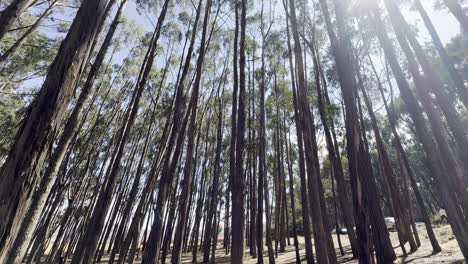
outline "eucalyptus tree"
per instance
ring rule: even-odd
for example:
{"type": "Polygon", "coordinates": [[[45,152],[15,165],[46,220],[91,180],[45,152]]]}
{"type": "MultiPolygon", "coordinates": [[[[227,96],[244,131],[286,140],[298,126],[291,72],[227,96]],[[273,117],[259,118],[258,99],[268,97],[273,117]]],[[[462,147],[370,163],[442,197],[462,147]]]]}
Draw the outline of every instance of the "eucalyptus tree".
{"type": "Polygon", "coordinates": [[[190,39],[190,43],[183,69],[178,82],[174,99],[175,112],[172,116],[172,129],[167,144],[168,151],[164,158],[156,203],[156,214],[154,218],[148,240],[147,249],[149,246],[150,250],[144,250],[143,263],[158,263],[162,236],[162,217],[164,214],[164,208],[167,198],[168,186],[173,180],[174,175],[181,148],[185,138],[186,125],[186,121],[189,116],[191,105],[187,110],[186,115],[180,123],[183,112],[183,98],[184,88],[186,84],[185,79],[187,77],[194,48],[198,22],[199,22],[202,6],[202,1],[199,1],[196,12],[195,18],[192,29],[192,33],[190,39]],[[173,158],[172,155],[173,150],[174,151],[173,158]]]}
{"type": "Polygon", "coordinates": [[[33,195],[31,203],[24,217],[14,245],[10,254],[10,258],[12,262],[18,262],[24,257],[28,242],[31,238],[33,230],[37,224],[38,220],[47,198],[53,185],[59,169],[65,155],[65,152],[70,144],[74,133],[78,124],[78,118],[83,109],[86,100],[89,96],[93,85],[94,80],[99,69],[103,63],[106,53],[109,48],[115,32],[120,21],[121,17],[126,1],[123,1],[120,5],[118,10],[103,43],[101,48],[98,53],[88,76],[85,84],[76,103],[72,112],[68,118],[65,126],[59,140],[58,145],[53,153],[48,165],[47,169],[44,174],[38,188],[33,195]]]}
{"type": "MultiPolygon", "coordinates": [[[[309,204],[309,198],[307,194],[307,187],[304,156],[303,153],[303,143],[302,136],[303,132],[302,129],[301,116],[299,108],[296,84],[295,73],[295,68],[293,63],[291,39],[290,38],[289,23],[287,20],[286,24],[287,34],[287,38],[288,56],[291,79],[294,109],[294,119],[296,127],[296,135],[298,140],[299,166],[299,171],[301,186],[301,198],[302,204],[309,204]]],[[[307,263],[314,263],[314,255],[313,255],[310,219],[309,206],[302,206],[302,217],[305,242],[306,253],[307,263]]],[[[284,1],[284,6],[286,13],[289,13],[288,5],[284,1]]]]}
{"type": "MultiPolygon", "coordinates": [[[[226,85],[227,65],[229,56],[227,56],[224,63],[220,78],[219,79],[216,90],[217,98],[217,104],[218,104],[216,112],[217,119],[215,156],[214,158],[212,178],[213,178],[212,185],[210,189],[210,199],[207,205],[208,213],[207,211],[206,226],[203,236],[203,262],[209,262],[211,250],[212,245],[215,249],[217,241],[212,239],[216,230],[212,230],[215,228],[215,222],[216,208],[218,207],[218,203],[220,187],[220,179],[222,171],[221,165],[221,161],[223,133],[223,124],[224,90],[226,85]]],[[[211,260],[213,263],[214,259],[211,260]]]]}
{"type": "Polygon", "coordinates": [[[157,27],[154,32],[147,53],[145,60],[142,65],[132,96],[131,102],[127,109],[124,117],[124,121],[120,130],[117,135],[117,147],[114,151],[115,158],[106,173],[106,184],[100,193],[98,198],[90,220],[92,224],[88,226],[80,241],[77,249],[73,256],[72,263],[90,263],[95,253],[98,240],[98,236],[102,230],[102,226],[109,208],[112,194],[116,185],[120,168],[120,162],[126,143],[128,139],[138,111],[139,103],[155,58],[156,48],[161,32],[162,27],[168,7],[169,0],[166,0],[162,6],[160,15],[158,19],[157,27]]]}
{"type": "MultiPolygon", "coordinates": [[[[422,115],[422,111],[413,92],[410,89],[409,84],[404,75],[404,73],[397,59],[393,45],[388,36],[384,25],[377,10],[371,16],[373,22],[375,27],[375,31],[392,71],[397,83],[403,99],[413,121],[418,139],[420,140],[429,161],[428,163],[437,183],[441,197],[448,214],[451,218],[451,225],[454,230],[454,233],[463,251],[465,251],[466,243],[466,237],[464,223],[458,212],[457,205],[458,201],[454,201],[452,195],[450,195],[450,183],[444,180],[444,176],[447,168],[443,161],[443,155],[439,149],[449,147],[446,145],[437,145],[434,137],[431,133],[437,133],[437,131],[429,130],[426,121],[422,115]]],[[[415,81],[419,79],[419,75],[414,75],[415,81]]],[[[411,60],[411,57],[406,58],[411,60]]],[[[407,42],[400,42],[404,44],[407,42]]]]}
{"type": "Polygon", "coordinates": [[[13,25],[24,12],[39,0],[13,0],[4,10],[0,12],[0,40],[2,40],[6,33],[10,30],[13,25]]]}
{"type": "Polygon", "coordinates": [[[325,230],[326,220],[322,214],[319,190],[319,182],[320,180],[317,161],[317,149],[312,149],[312,146],[316,146],[315,131],[311,123],[314,119],[307,100],[306,86],[304,72],[304,64],[296,16],[296,8],[294,0],[290,0],[289,10],[292,32],[294,43],[294,50],[297,75],[297,95],[298,107],[301,114],[303,127],[304,152],[299,155],[305,155],[306,167],[307,169],[309,193],[312,213],[311,213],[317,259],[318,263],[332,263],[336,262],[336,254],[333,259],[334,251],[329,253],[328,243],[329,237],[325,234],[331,230],[325,230]]]}
{"type": "Polygon", "coordinates": [[[345,184],[343,168],[339,151],[335,141],[336,137],[334,130],[334,122],[333,117],[329,117],[331,106],[328,97],[326,79],[321,77],[324,75],[320,60],[319,53],[314,42],[315,37],[314,36],[312,42],[304,38],[304,40],[308,46],[313,56],[314,72],[314,80],[317,91],[317,95],[319,112],[326,140],[328,154],[332,163],[335,177],[337,181],[337,186],[340,194],[339,198],[342,210],[345,226],[349,230],[348,234],[353,254],[356,258],[358,254],[358,248],[354,228],[352,209],[347,204],[349,197],[345,184]]]}
{"type": "Polygon", "coordinates": [[[361,242],[358,256],[361,263],[369,263],[371,260],[371,255],[368,248],[367,241],[369,221],[373,228],[372,235],[377,257],[382,262],[386,262],[393,261],[396,257],[391,244],[386,226],[383,220],[383,214],[378,202],[376,191],[376,182],[372,171],[369,166],[370,162],[364,145],[365,131],[361,131],[359,127],[358,114],[355,98],[357,91],[356,81],[354,74],[357,69],[353,69],[353,61],[351,47],[351,42],[348,29],[346,22],[347,16],[343,1],[339,0],[334,0],[338,31],[336,34],[331,21],[326,1],[321,0],[320,5],[325,18],[327,30],[332,47],[334,57],[344,101],[346,116],[345,120],[346,124],[347,154],[349,162],[349,170],[353,192],[358,240],[361,242]],[[371,216],[367,215],[364,203],[366,203],[371,216]],[[366,194],[362,193],[362,188],[369,191],[366,194]],[[364,202],[359,200],[364,198],[364,202]]]}
{"type": "Polygon", "coordinates": [[[430,18],[422,4],[420,0],[414,0],[414,5],[423,20],[426,27],[431,37],[433,44],[434,44],[441,59],[448,71],[452,80],[453,84],[455,86],[459,96],[460,100],[468,110],[468,90],[461,75],[457,71],[452,60],[446,50],[430,18]]]}
{"type": "Polygon", "coordinates": [[[19,49],[30,35],[40,26],[42,22],[52,14],[53,8],[57,6],[59,4],[59,0],[55,0],[46,4],[48,4],[48,6],[45,10],[36,20],[33,25],[29,27],[19,39],[15,41],[13,45],[3,52],[4,53],[0,55],[0,65],[4,63],[7,59],[19,49]]]}
{"type": "Polygon", "coordinates": [[[237,113],[235,160],[235,172],[232,176],[231,183],[232,205],[232,231],[231,254],[231,262],[243,264],[244,258],[244,235],[245,225],[244,220],[245,210],[244,203],[245,181],[243,164],[244,160],[245,124],[246,86],[246,75],[245,71],[246,65],[246,36],[247,0],[241,0],[240,32],[239,49],[239,93],[237,113]]]}
{"type": "Polygon", "coordinates": [[[186,156],[186,163],[184,169],[184,177],[182,181],[182,187],[181,194],[179,220],[177,223],[171,261],[173,264],[181,262],[182,240],[184,235],[187,218],[188,202],[188,195],[191,191],[190,187],[192,184],[192,167],[194,151],[195,131],[197,116],[199,92],[203,68],[203,64],[205,57],[205,52],[209,43],[207,43],[207,35],[209,18],[211,11],[211,0],[208,0],[205,5],[205,8],[201,41],[201,45],[199,49],[196,74],[192,90],[192,94],[190,100],[191,107],[190,122],[188,128],[188,142],[186,156]]]}
{"type": "Polygon", "coordinates": [[[19,224],[29,205],[34,188],[41,179],[37,174],[44,164],[46,151],[51,140],[60,129],[59,125],[64,118],[65,110],[73,95],[73,91],[89,55],[91,44],[97,36],[99,25],[105,14],[105,7],[108,1],[84,1],[80,8],[68,34],[62,43],[56,57],[50,67],[46,78],[39,93],[29,107],[6,160],[2,167],[0,177],[2,181],[2,186],[0,190],[0,211],[3,216],[0,228],[1,259],[5,260],[15,237],[20,228],[19,224]],[[83,17],[84,12],[89,19],[83,17]]]}
{"type": "MultiPolygon", "coordinates": [[[[440,252],[441,250],[440,246],[434,233],[429,215],[420,190],[421,188],[416,181],[416,176],[410,163],[407,153],[403,147],[402,139],[397,129],[397,115],[395,109],[394,110],[393,98],[391,98],[392,105],[388,104],[384,90],[383,84],[380,78],[369,51],[369,47],[365,45],[364,49],[374,77],[385,108],[389,123],[392,132],[394,144],[398,153],[398,154],[402,161],[409,179],[418,204],[421,215],[425,224],[427,233],[431,243],[434,252],[440,252]]],[[[391,83],[389,83],[391,92],[393,93],[391,83]]]]}

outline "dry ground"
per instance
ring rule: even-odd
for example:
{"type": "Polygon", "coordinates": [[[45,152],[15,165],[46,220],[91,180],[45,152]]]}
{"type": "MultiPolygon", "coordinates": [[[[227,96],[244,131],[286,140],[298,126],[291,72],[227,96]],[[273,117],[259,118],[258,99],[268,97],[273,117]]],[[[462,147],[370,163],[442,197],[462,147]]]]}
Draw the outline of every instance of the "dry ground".
{"type": "MultiPolygon", "coordinates": [[[[424,225],[418,225],[418,231],[421,242],[421,247],[415,252],[404,258],[401,249],[398,245],[398,241],[396,232],[390,232],[393,246],[395,246],[395,251],[399,259],[395,263],[429,264],[449,263],[458,264],[465,263],[456,241],[452,233],[450,226],[446,225],[437,227],[434,229],[437,237],[442,248],[442,252],[432,256],[432,247],[426,233],[424,225]]],[[[288,246],[285,253],[279,253],[276,263],[295,263],[295,252],[292,239],[291,240],[291,246],[288,246]]],[[[353,264],[358,263],[357,260],[351,259],[350,247],[347,237],[342,235],[341,238],[343,246],[347,252],[345,256],[340,256],[338,249],[337,252],[340,264],[341,263],[353,264]]],[[[216,263],[229,263],[229,256],[225,256],[224,249],[218,247],[217,254],[217,259],[216,263]]],[[[303,238],[300,238],[300,249],[301,257],[305,260],[305,252],[303,238]]],[[[246,251],[246,264],[257,264],[256,259],[252,259],[246,251]]],[[[183,263],[191,263],[191,254],[184,256],[183,263]]],[[[264,254],[264,261],[268,261],[266,254],[264,254]]],[[[334,235],[335,245],[337,245],[336,239],[336,235],[334,235]]],[[[406,245],[407,250],[409,251],[409,245],[406,245]]],[[[264,253],[266,253],[266,249],[265,247],[264,253]]]]}
{"type": "MultiPolygon", "coordinates": [[[[460,264],[465,263],[456,241],[452,233],[450,226],[446,225],[435,227],[434,230],[443,251],[433,256],[431,245],[426,234],[425,228],[423,224],[418,224],[418,231],[421,242],[421,247],[415,252],[404,258],[401,249],[398,245],[398,241],[396,232],[390,232],[392,241],[398,258],[394,263],[429,264],[449,263],[456,264],[460,264]]],[[[346,252],[346,256],[341,256],[337,248],[337,253],[339,257],[339,263],[354,264],[358,263],[357,260],[351,258],[349,242],[346,236],[341,235],[341,239],[346,252]]],[[[276,263],[295,263],[295,253],[292,238],[291,245],[286,248],[286,252],[279,254],[276,263]]],[[[219,243],[216,256],[216,263],[221,264],[230,263],[229,259],[229,255],[225,255],[224,250],[219,243]]],[[[248,248],[246,248],[245,263],[250,264],[257,264],[256,259],[252,259],[248,254],[248,248]]],[[[303,238],[299,238],[301,258],[305,260],[305,252],[303,238]]],[[[192,258],[190,253],[183,255],[182,263],[191,263],[192,258]]],[[[267,264],[268,260],[266,254],[266,246],[264,252],[264,260],[267,264]]],[[[168,256],[166,263],[170,263],[170,256],[168,256]]],[[[335,244],[337,246],[336,235],[334,235],[335,244]]],[[[202,255],[198,255],[198,260],[202,259],[202,255]]],[[[105,256],[102,263],[107,263],[105,256]]],[[[409,246],[407,243],[406,247],[409,252],[409,246]]],[[[140,263],[139,260],[133,263],[140,263]]]]}

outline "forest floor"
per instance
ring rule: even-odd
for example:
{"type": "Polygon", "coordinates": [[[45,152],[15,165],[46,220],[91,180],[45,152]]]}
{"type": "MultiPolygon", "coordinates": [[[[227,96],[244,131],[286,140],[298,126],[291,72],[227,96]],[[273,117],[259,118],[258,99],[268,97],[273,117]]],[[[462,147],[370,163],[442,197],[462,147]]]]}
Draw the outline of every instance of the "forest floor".
{"type": "MultiPolygon", "coordinates": [[[[425,229],[424,224],[418,222],[417,226],[418,232],[421,242],[421,247],[415,252],[410,254],[406,257],[404,257],[398,242],[397,234],[394,230],[390,232],[392,243],[398,258],[394,263],[429,264],[436,264],[443,263],[460,264],[464,263],[463,256],[454,237],[451,229],[449,225],[443,225],[434,227],[434,231],[443,251],[437,254],[432,254],[432,248],[425,229]]],[[[291,237],[291,245],[286,247],[286,251],[278,254],[278,258],[275,259],[276,263],[289,264],[295,263],[295,250],[293,244],[293,240],[291,237]]],[[[345,256],[341,256],[337,247],[337,256],[339,256],[339,263],[354,264],[358,263],[357,259],[352,259],[351,251],[348,240],[346,235],[341,235],[341,241],[346,252],[345,256]]],[[[216,263],[221,264],[225,264],[230,263],[229,256],[225,254],[225,251],[219,242],[216,254],[216,263]]],[[[245,264],[253,264],[258,263],[256,259],[251,258],[248,252],[248,247],[246,247],[245,260],[245,264]]],[[[301,259],[305,261],[305,253],[303,237],[299,237],[301,259]]],[[[182,255],[182,263],[192,263],[192,253],[182,255]]],[[[265,246],[264,253],[264,262],[268,264],[267,250],[265,246]]],[[[332,234],[336,245],[338,245],[336,234],[332,234]]],[[[203,256],[202,255],[199,253],[198,258],[200,264],[203,256]]],[[[105,255],[100,263],[107,263],[105,255]]],[[[170,263],[170,256],[167,257],[166,263],[170,263]]],[[[407,242],[406,248],[409,252],[409,246],[407,242]]],[[[141,263],[139,259],[133,263],[141,263]]]]}
{"type": "MultiPolygon", "coordinates": [[[[400,247],[398,242],[397,233],[393,231],[390,232],[393,245],[398,258],[394,263],[431,264],[447,263],[456,264],[460,264],[464,263],[463,256],[453,235],[449,225],[436,226],[434,230],[442,249],[440,253],[433,255],[431,245],[426,233],[424,224],[418,223],[417,227],[419,236],[421,241],[421,247],[415,252],[409,255],[405,258],[400,247]]],[[[337,248],[337,256],[339,256],[339,263],[354,264],[359,262],[355,259],[352,259],[351,251],[348,240],[346,235],[341,235],[341,241],[346,252],[346,256],[341,256],[337,248]]],[[[275,263],[295,263],[295,250],[293,244],[293,240],[291,237],[291,246],[286,246],[286,252],[279,253],[275,263]]],[[[228,255],[227,257],[220,243],[217,252],[216,263],[221,264],[230,263],[228,255]]],[[[299,239],[301,259],[305,260],[304,240],[301,236],[299,239]]],[[[247,247],[245,264],[253,264],[257,263],[256,259],[252,259],[248,253],[247,247]]],[[[183,255],[183,263],[191,263],[191,254],[183,255]]],[[[268,264],[267,250],[265,246],[264,253],[264,261],[268,264]]],[[[336,246],[338,244],[336,234],[333,234],[336,246]]],[[[409,251],[409,245],[406,244],[407,251],[409,251]]],[[[203,256],[199,256],[200,261],[203,256]]]]}

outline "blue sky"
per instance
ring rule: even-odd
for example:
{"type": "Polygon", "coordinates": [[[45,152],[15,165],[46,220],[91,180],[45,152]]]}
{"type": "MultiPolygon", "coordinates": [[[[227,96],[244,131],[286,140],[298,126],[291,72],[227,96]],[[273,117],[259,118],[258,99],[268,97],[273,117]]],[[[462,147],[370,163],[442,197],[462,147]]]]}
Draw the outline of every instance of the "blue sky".
{"type": "MultiPolygon", "coordinates": [[[[421,1],[429,15],[435,27],[438,32],[441,39],[444,44],[450,41],[450,39],[460,32],[460,28],[458,22],[451,13],[447,10],[434,10],[434,0],[423,0],[421,1]]],[[[126,10],[126,16],[140,25],[147,30],[151,30],[151,25],[145,15],[141,15],[137,12],[136,5],[134,1],[130,1],[130,2],[126,10]]],[[[420,32],[419,36],[421,40],[428,41],[430,40],[426,30],[423,23],[420,18],[419,14],[414,11],[404,10],[405,16],[408,21],[412,23],[417,23],[420,32]]],[[[278,6],[276,9],[277,11],[282,10],[282,6],[278,6]]]]}
{"type": "MultiPolygon", "coordinates": [[[[435,1],[433,0],[421,0],[427,11],[441,39],[444,44],[450,41],[450,39],[460,32],[460,27],[458,22],[448,10],[435,10],[433,6],[435,1]]],[[[145,31],[149,32],[153,30],[152,23],[157,20],[157,15],[146,12],[138,12],[136,7],[135,0],[130,0],[126,8],[125,15],[128,19],[143,27],[145,31]]],[[[58,33],[54,27],[48,27],[57,24],[57,22],[61,20],[71,22],[77,9],[65,8],[65,12],[61,14],[56,12],[54,15],[55,21],[47,20],[41,28],[41,30],[51,35],[59,35],[64,33],[58,33]]],[[[419,39],[423,44],[431,40],[417,12],[403,9],[406,19],[412,24],[417,24],[419,31],[419,39]]],[[[19,90],[27,89],[40,86],[42,82],[42,78],[37,78],[22,84],[19,90]]],[[[42,5],[31,12],[35,14],[42,13],[46,6],[42,5]]],[[[116,57],[116,62],[123,59],[125,49],[116,57]]],[[[276,12],[282,11],[282,6],[277,3],[276,12]]],[[[374,0],[358,0],[361,1],[376,1],[374,0]]],[[[160,11],[159,10],[155,10],[154,14],[160,11]]]]}

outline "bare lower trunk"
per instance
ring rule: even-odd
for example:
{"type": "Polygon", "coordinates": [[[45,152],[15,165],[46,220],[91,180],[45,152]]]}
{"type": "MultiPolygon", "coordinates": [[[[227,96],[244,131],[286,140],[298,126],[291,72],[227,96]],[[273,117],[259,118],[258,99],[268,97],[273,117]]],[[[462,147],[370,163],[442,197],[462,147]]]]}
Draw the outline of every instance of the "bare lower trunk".
{"type": "Polygon", "coordinates": [[[246,43],[246,19],[247,15],[246,0],[241,0],[241,7],[240,28],[239,59],[239,95],[237,115],[237,125],[235,157],[236,165],[231,183],[232,205],[231,213],[232,211],[232,231],[231,254],[230,261],[234,263],[242,264],[244,260],[244,249],[245,213],[244,196],[245,192],[244,187],[244,182],[245,182],[243,165],[244,159],[245,125],[246,86],[246,75],[245,71],[246,63],[246,53],[245,49],[246,43]]]}
{"type": "MultiPolygon", "coordinates": [[[[302,125],[302,116],[299,107],[296,89],[295,72],[292,56],[293,51],[292,50],[289,31],[289,24],[287,20],[287,23],[288,56],[290,67],[290,71],[292,83],[293,100],[294,108],[294,116],[296,127],[296,134],[298,143],[299,157],[299,168],[301,187],[301,198],[302,204],[307,205],[309,204],[309,198],[307,194],[307,183],[305,175],[305,163],[303,154],[302,125]]],[[[310,219],[309,206],[303,206],[302,209],[303,226],[305,241],[306,255],[306,259],[308,264],[315,263],[313,251],[312,247],[312,243],[310,219]]],[[[284,6],[286,13],[289,13],[289,10],[294,11],[293,6],[288,8],[287,4],[285,2],[284,6]]]]}
{"type": "Polygon", "coordinates": [[[447,213],[452,219],[450,223],[453,229],[458,242],[463,251],[467,250],[468,241],[464,229],[464,224],[461,224],[454,202],[450,194],[454,191],[449,191],[448,182],[443,178],[447,169],[442,162],[442,158],[433,137],[429,134],[429,130],[423,117],[420,108],[413,93],[412,93],[396,58],[395,52],[387,35],[379,14],[373,14],[374,25],[376,26],[376,32],[378,37],[394,75],[403,98],[416,128],[416,135],[421,142],[425,152],[429,160],[428,164],[438,184],[442,199],[446,208],[447,213]]]}

